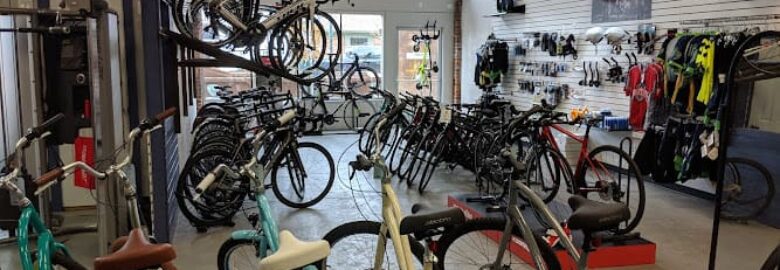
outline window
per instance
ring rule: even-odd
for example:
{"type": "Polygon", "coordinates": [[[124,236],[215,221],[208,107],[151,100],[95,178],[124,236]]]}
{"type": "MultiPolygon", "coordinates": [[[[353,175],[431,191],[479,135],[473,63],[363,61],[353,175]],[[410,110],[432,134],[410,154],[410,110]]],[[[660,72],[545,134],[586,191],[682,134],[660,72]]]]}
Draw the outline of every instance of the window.
{"type": "Polygon", "coordinates": [[[343,14],[331,13],[334,19],[339,23],[342,34],[342,40],[343,48],[340,62],[343,63],[335,68],[337,69],[336,75],[340,76],[339,70],[346,70],[354,59],[353,55],[359,56],[360,65],[372,68],[377,71],[378,75],[382,78],[383,62],[383,47],[384,28],[383,19],[382,15],[364,14],[343,14]]]}

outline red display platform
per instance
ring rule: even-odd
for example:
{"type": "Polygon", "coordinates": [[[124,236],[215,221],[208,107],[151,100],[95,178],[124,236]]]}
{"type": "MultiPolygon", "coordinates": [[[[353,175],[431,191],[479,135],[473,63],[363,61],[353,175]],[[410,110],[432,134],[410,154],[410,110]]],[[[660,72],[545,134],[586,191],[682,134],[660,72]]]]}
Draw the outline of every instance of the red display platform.
{"type": "MultiPolygon", "coordinates": [[[[615,243],[604,243],[589,254],[588,261],[588,268],[601,268],[655,264],[656,244],[641,238],[635,240],[625,241],[619,244],[615,243]]],[[[452,207],[456,207],[463,210],[468,219],[483,217],[486,214],[476,209],[482,204],[474,203],[468,203],[453,196],[448,196],[448,206],[452,207]]],[[[526,244],[518,239],[513,239],[510,243],[509,249],[513,254],[529,264],[533,264],[529,249],[526,244]]],[[[571,259],[566,251],[559,247],[556,250],[556,255],[561,263],[562,269],[576,269],[576,263],[571,259]]],[[[500,237],[500,233],[486,233],[485,235],[497,242],[500,237]]]]}

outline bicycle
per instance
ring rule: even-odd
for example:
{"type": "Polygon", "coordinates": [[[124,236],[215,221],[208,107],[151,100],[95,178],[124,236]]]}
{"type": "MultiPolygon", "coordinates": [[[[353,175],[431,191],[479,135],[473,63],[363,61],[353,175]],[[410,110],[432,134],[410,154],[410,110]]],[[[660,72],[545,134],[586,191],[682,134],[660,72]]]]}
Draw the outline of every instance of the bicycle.
{"type": "Polygon", "coordinates": [[[414,42],[413,51],[418,52],[422,49],[422,59],[420,64],[416,68],[415,80],[417,81],[416,88],[418,91],[424,88],[432,89],[432,73],[438,73],[439,69],[438,63],[433,60],[431,49],[431,41],[438,40],[442,30],[436,30],[436,22],[431,26],[427,22],[424,28],[420,30],[420,35],[413,35],[412,40],[414,42]]]}
{"type": "Polygon", "coordinates": [[[589,150],[589,135],[593,126],[600,122],[601,118],[579,118],[569,121],[560,119],[566,115],[546,108],[544,112],[550,116],[549,120],[540,122],[536,131],[529,131],[530,142],[519,142],[526,150],[517,150],[531,153],[526,159],[528,168],[526,180],[526,185],[534,189],[545,202],[551,201],[556,195],[563,177],[569,193],[607,202],[625,203],[630,207],[632,216],[626,223],[615,229],[615,234],[624,234],[632,231],[639,223],[643,215],[646,198],[643,178],[638,167],[632,158],[624,151],[616,146],[608,145],[602,145],[589,150]],[[579,143],[580,148],[575,170],[573,174],[567,160],[562,153],[551,130],[554,129],[579,143]],[[557,124],[581,124],[586,126],[585,133],[579,136],[557,124]],[[637,201],[632,201],[632,196],[638,196],[637,201]],[[597,194],[597,196],[588,197],[589,194],[597,194]]]}
{"type": "MultiPolygon", "coordinates": [[[[154,268],[159,268],[165,270],[175,270],[173,263],[176,257],[175,249],[169,244],[153,244],[145,233],[136,196],[134,181],[128,179],[123,169],[132,162],[134,141],[141,135],[145,135],[161,127],[162,122],[175,114],[176,109],[171,108],[154,117],[144,120],[141,125],[130,132],[125,142],[127,154],[123,160],[110,166],[103,172],[97,170],[83,162],[79,161],[60,167],[51,170],[34,180],[37,187],[35,194],[39,194],[63,179],[77,168],[102,180],[115,175],[122,183],[128,208],[132,229],[128,235],[116,239],[111,246],[109,255],[99,257],[94,260],[94,270],[136,270],[154,268]]],[[[63,244],[55,241],[50,231],[43,224],[40,218],[19,189],[13,191],[22,197],[25,202],[24,213],[20,219],[19,249],[23,269],[27,270],[36,269],[32,264],[28,241],[28,229],[31,223],[33,229],[39,234],[38,245],[38,269],[52,269],[52,264],[58,263],[68,269],[86,269],[71,259],[69,253],[63,244]],[[52,258],[58,258],[65,261],[53,262],[52,258]],[[57,255],[62,251],[64,255],[57,255]]],[[[28,135],[32,137],[40,136],[41,132],[56,121],[49,120],[38,130],[33,129],[28,135]]],[[[63,118],[59,116],[52,119],[63,118]]],[[[10,186],[6,181],[5,186],[10,186]]]]}
{"type": "Polygon", "coordinates": [[[450,229],[464,222],[465,218],[463,212],[455,208],[436,212],[432,212],[419,205],[413,207],[412,212],[417,214],[407,217],[402,216],[399,204],[391,183],[391,175],[382,157],[381,150],[383,146],[381,139],[386,124],[401,113],[405,105],[401,102],[380,119],[374,127],[375,145],[370,158],[362,154],[358,155],[357,160],[349,163],[354,170],[350,177],[354,177],[356,171],[367,171],[373,168],[374,179],[381,180],[382,208],[382,221],[357,221],[343,224],[335,228],[326,234],[324,238],[331,246],[331,254],[328,258],[329,264],[342,265],[348,265],[357,269],[365,269],[373,267],[373,269],[398,269],[405,270],[418,269],[433,270],[437,261],[431,249],[422,245],[414,239],[431,243],[433,237],[444,234],[450,229]],[[360,239],[361,236],[375,236],[378,238],[370,240],[360,239]],[[360,247],[356,246],[375,243],[375,247],[360,247]],[[388,261],[394,253],[396,261],[388,261]],[[357,259],[351,263],[344,262],[352,259],[357,259]],[[386,245],[392,242],[392,248],[386,245]],[[373,256],[373,261],[367,257],[373,256]],[[419,264],[415,264],[415,258],[419,264]]]}
{"type": "MultiPolygon", "coordinates": [[[[204,119],[193,131],[193,142],[190,156],[185,163],[176,188],[176,199],[182,213],[199,232],[205,232],[208,227],[223,225],[233,226],[232,218],[240,209],[246,197],[251,191],[249,187],[251,183],[243,179],[234,179],[233,187],[216,189],[204,195],[204,199],[200,201],[193,201],[194,189],[207,173],[221,163],[231,164],[238,161],[250,159],[252,149],[243,141],[247,134],[272,121],[282,112],[296,108],[290,94],[272,94],[268,91],[259,90],[254,93],[240,95],[241,100],[251,102],[209,107],[213,113],[207,113],[202,109],[204,119]],[[243,119],[252,120],[251,127],[243,119]]],[[[271,185],[283,190],[290,185],[291,178],[310,183],[306,191],[301,192],[301,187],[295,187],[299,192],[286,193],[282,191],[275,193],[285,205],[295,208],[309,207],[319,201],[327,193],[335,175],[330,155],[323,147],[309,143],[298,143],[297,137],[300,133],[295,130],[280,134],[285,136],[284,145],[290,149],[289,159],[285,158],[278,160],[279,169],[272,172],[271,185]],[[322,166],[322,170],[314,171],[310,168],[322,166]]]]}
{"type": "MultiPolygon", "coordinates": [[[[337,84],[326,84],[331,88],[326,92],[319,88],[316,96],[303,97],[304,111],[303,120],[301,124],[304,132],[308,134],[318,133],[322,131],[325,125],[332,125],[339,121],[343,121],[347,128],[351,130],[360,131],[365,125],[370,117],[376,113],[376,108],[370,99],[371,95],[363,96],[356,95],[352,90],[344,90],[342,81],[346,76],[339,79],[337,84]],[[336,95],[341,96],[342,102],[333,110],[328,109],[327,102],[330,96],[336,95]],[[308,103],[307,100],[314,100],[308,103]],[[341,116],[337,116],[340,112],[341,116]]],[[[356,74],[354,69],[350,75],[356,74]]],[[[318,85],[318,82],[313,85],[318,85]]]]}
{"type": "MultiPolygon", "coordinates": [[[[508,202],[506,206],[500,208],[506,218],[478,218],[467,221],[446,234],[439,240],[437,256],[440,260],[440,269],[453,269],[450,264],[468,261],[479,269],[521,269],[512,265],[514,259],[510,253],[510,241],[530,251],[530,261],[528,268],[541,269],[561,269],[561,264],[549,244],[538,235],[523,216],[522,210],[525,206],[520,204],[520,198],[524,198],[526,203],[532,207],[542,223],[549,225],[558,237],[559,241],[576,265],[577,269],[587,269],[588,254],[593,250],[592,239],[603,239],[598,233],[611,230],[630,218],[630,211],[626,205],[621,203],[614,204],[595,202],[578,195],[572,196],[568,201],[573,213],[563,225],[553,215],[542,198],[521,179],[528,167],[513,149],[510,141],[502,141],[503,146],[500,155],[489,160],[500,167],[508,170],[506,176],[510,181],[508,202]],[[564,228],[584,231],[585,238],[580,253],[564,228]],[[477,262],[479,256],[457,259],[463,254],[472,254],[476,252],[486,258],[483,263],[477,262]],[[481,244],[467,243],[472,240],[481,242],[481,244]],[[465,243],[465,247],[459,248],[461,243],[465,243]],[[483,248],[485,250],[473,250],[483,248]]],[[[537,106],[512,121],[508,128],[508,133],[527,125],[526,121],[533,115],[544,111],[541,107],[537,106]]],[[[527,264],[517,259],[518,264],[527,264]]],[[[636,237],[634,236],[617,236],[621,237],[636,237]]]]}
{"type": "Polygon", "coordinates": [[[349,91],[354,95],[363,98],[371,98],[380,88],[381,79],[376,70],[370,67],[361,65],[359,55],[352,53],[353,60],[344,71],[343,67],[340,76],[337,76],[335,69],[327,70],[322,71],[328,74],[319,81],[309,85],[299,85],[299,89],[304,97],[320,96],[335,92],[340,92],[349,91]]]}
{"type": "MultiPolygon", "coordinates": [[[[298,132],[293,129],[286,129],[275,132],[274,147],[278,147],[283,150],[282,154],[276,156],[270,161],[273,166],[269,185],[279,201],[292,208],[306,208],[314,205],[320,201],[329,193],[335,178],[335,167],[333,159],[327,150],[321,145],[311,142],[297,142],[298,132]]],[[[198,179],[193,177],[199,174],[193,174],[188,181],[180,182],[177,188],[179,195],[185,200],[202,209],[209,209],[210,204],[220,202],[220,194],[229,194],[238,189],[246,191],[249,183],[239,178],[230,178],[232,184],[211,189],[200,196],[202,202],[193,201],[196,191],[196,187],[202,178],[198,179]]],[[[244,159],[250,155],[234,155],[221,164],[244,159]]],[[[228,203],[232,210],[243,202],[239,197],[237,201],[232,201],[228,203]]],[[[245,140],[236,148],[244,150],[248,147],[245,140]]],[[[214,169],[213,165],[206,170],[214,169]]],[[[216,166],[221,161],[217,163],[210,163],[216,166]]],[[[203,171],[204,167],[197,169],[203,171]]]]}
{"type": "Polygon", "coordinates": [[[223,243],[219,250],[218,257],[218,269],[222,270],[239,269],[294,269],[306,267],[302,269],[324,269],[324,259],[329,255],[329,245],[326,241],[304,242],[297,239],[288,231],[279,232],[278,227],[271,213],[271,209],[267,198],[265,194],[266,188],[264,180],[269,171],[276,170],[276,163],[287,151],[276,140],[277,133],[284,133],[292,127],[285,127],[296,115],[295,110],[290,110],[258,132],[249,143],[253,149],[251,157],[245,164],[237,165],[220,164],[202,179],[195,190],[197,194],[195,200],[199,200],[201,195],[210,189],[219,188],[228,188],[233,183],[231,180],[225,181],[226,178],[246,178],[250,180],[259,215],[249,215],[248,219],[254,230],[241,230],[233,232],[230,238],[223,243]],[[253,265],[239,267],[233,264],[237,261],[243,261],[253,265]],[[241,260],[242,253],[254,254],[250,260],[241,260]],[[227,183],[228,187],[219,187],[227,183]],[[240,252],[245,249],[252,252],[240,252]],[[291,253],[297,256],[291,257],[291,253]]]}

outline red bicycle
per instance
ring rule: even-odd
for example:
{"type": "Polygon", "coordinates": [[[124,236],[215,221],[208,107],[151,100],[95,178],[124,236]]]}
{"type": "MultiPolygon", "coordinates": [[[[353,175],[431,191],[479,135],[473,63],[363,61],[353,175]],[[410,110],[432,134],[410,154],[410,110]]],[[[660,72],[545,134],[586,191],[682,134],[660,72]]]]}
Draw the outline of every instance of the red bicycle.
{"type": "Polygon", "coordinates": [[[588,119],[580,118],[574,121],[559,120],[566,117],[563,113],[550,112],[550,116],[545,121],[536,121],[536,125],[530,128],[528,133],[523,135],[520,140],[522,147],[516,149],[522,152],[527,174],[525,178],[526,184],[533,190],[546,202],[552,201],[558,193],[562,178],[564,179],[569,193],[584,196],[592,200],[613,203],[622,203],[627,205],[631,211],[631,218],[621,224],[612,231],[617,234],[624,234],[633,230],[641,220],[644,211],[645,199],[645,189],[639,168],[628,153],[613,145],[602,145],[589,150],[589,136],[592,127],[598,123],[601,119],[588,119]],[[553,129],[563,134],[581,144],[574,174],[559,146],[553,133],[553,129]],[[559,124],[580,124],[586,126],[584,135],[578,135],[559,124]]]}

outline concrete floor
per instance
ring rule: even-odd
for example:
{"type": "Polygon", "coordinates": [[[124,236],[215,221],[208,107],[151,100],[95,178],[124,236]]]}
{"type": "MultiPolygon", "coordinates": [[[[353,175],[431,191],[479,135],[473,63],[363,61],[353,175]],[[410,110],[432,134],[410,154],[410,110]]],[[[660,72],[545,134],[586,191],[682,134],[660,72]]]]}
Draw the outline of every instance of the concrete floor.
{"type": "MultiPolygon", "coordinates": [[[[707,201],[651,184],[646,184],[647,202],[645,215],[638,229],[645,238],[657,244],[657,260],[655,265],[649,265],[613,269],[706,269],[709,251],[712,222],[712,203],[707,201]]],[[[375,191],[379,184],[362,176],[350,182],[345,164],[353,159],[357,150],[354,145],[342,156],[346,148],[358,138],[353,135],[329,135],[303,139],[321,143],[329,150],[339,165],[339,174],[331,192],[324,200],[310,209],[294,210],[274,201],[273,195],[269,196],[280,227],[292,231],[299,239],[310,240],[319,239],[333,228],[345,222],[369,219],[377,221],[380,209],[380,196],[375,191]]],[[[748,224],[722,223],[721,245],[718,269],[758,269],[767,255],[780,241],[780,230],[753,223],[748,224]]],[[[183,217],[179,218],[174,242],[179,258],[176,263],[179,269],[216,269],[217,253],[222,242],[227,239],[233,230],[250,228],[243,216],[239,215],[235,219],[238,225],[234,228],[211,228],[206,234],[198,234],[183,217]]],[[[447,195],[474,191],[473,176],[468,172],[457,168],[453,171],[442,169],[436,174],[428,192],[423,196],[403,185],[396,185],[396,191],[404,211],[408,213],[411,205],[417,202],[426,202],[432,205],[445,206],[447,195]]],[[[80,262],[90,262],[97,252],[94,242],[96,234],[81,234],[65,237],[71,239],[66,244],[71,248],[80,262]]],[[[19,269],[15,245],[0,246],[0,269],[19,269]]],[[[94,217],[67,218],[69,224],[85,224],[94,223],[94,217]]],[[[336,269],[354,269],[351,265],[331,265],[336,269]]]]}

